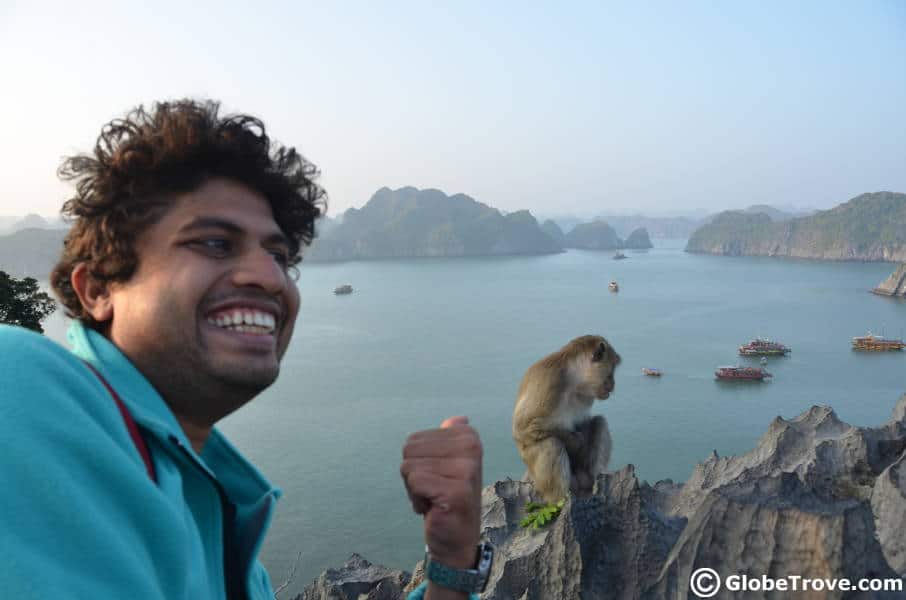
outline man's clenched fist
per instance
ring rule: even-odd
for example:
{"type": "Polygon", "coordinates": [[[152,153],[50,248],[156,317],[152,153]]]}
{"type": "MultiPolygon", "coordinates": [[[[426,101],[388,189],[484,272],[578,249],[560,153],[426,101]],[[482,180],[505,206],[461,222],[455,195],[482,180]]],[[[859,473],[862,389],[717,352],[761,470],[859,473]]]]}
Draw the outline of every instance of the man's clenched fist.
{"type": "Polygon", "coordinates": [[[482,446],[477,432],[469,425],[467,417],[452,417],[444,421],[438,429],[420,431],[409,436],[404,446],[401,474],[415,512],[424,515],[425,540],[432,558],[451,567],[462,569],[470,569],[476,567],[477,547],[479,541],[482,476],[482,446]]]}

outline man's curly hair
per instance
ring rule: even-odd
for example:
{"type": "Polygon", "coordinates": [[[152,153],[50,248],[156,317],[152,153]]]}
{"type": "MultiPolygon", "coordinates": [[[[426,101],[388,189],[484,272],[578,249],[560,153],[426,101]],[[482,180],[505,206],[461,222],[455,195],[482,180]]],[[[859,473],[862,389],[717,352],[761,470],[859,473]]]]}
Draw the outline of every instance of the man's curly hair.
{"type": "Polygon", "coordinates": [[[51,273],[51,284],[66,309],[67,316],[79,319],[92,327],[99,326],[82,306],[70,282],[75,265],[86,262],[90,275],[101,282],[127,281],[136,270],[138,260],[134,244],[141,231],[161,218],[176,194],[194,191],[212,177],[226,177],[259,192],[268,200],[278,226],[290,240],[291,266],[300,262],[302,246],[310,244],[315,234],[315,220],[324,213],[326,194],[315,181],[320,172],[295,150],[271,141],[261,120],[247,115],[219,116],[219,102],[182,100],[156,103],[147,112],[142,105],[104,126],[92,154],[67,157],[57,172],[61,179],[76,182],[76,194],[64,203],[61,213],[72,225],[64,243],[63,254],[51,273]]]}

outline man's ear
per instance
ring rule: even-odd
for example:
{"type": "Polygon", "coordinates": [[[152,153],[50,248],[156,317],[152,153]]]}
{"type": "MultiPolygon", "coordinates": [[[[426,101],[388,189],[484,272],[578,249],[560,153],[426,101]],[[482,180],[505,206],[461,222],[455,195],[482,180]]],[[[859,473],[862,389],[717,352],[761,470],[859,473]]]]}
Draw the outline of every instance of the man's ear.
{"type": "Polygon", "coordinates": [[[85,310],[97,323],[103,323],[113,318],[113,305],[108,286],[105,282],[99,282],[89,273],[87,264],[83,262],[75,266],[70,276],[71,285],[85,310]]]}

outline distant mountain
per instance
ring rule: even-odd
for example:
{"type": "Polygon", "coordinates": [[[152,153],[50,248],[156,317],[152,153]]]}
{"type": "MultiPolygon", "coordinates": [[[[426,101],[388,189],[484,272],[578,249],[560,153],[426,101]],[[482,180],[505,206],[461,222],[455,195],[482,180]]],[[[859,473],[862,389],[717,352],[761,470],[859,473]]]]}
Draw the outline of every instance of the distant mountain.
{"type": "Polygon", "coordinates": [[[609,250],[623,248],[623,243],[615,231],[608,223],[599,220],[588,223],[581,223],[577,225],[566,235],[565,242],[566,247],[573,248],[595,250],[609,250]]]}
{"type": "Polygon", "coordinates": [[[743,210],[744,212],[752,214],[760,213],[768,215],[773,222],[781,222],[790,220],[799,217],[812,215],[815,211],[801,211],[789,212],[767,205],[752,205],[743,210]]]}
{"type": "Polygon", "coordinates": [[[629,249],[649,249],[653,247],[648,232],[645,228],[638,228],[630,233],[624,242],[624,248],[629,249]]]}
{"type": "Polygon", "coordinates": [[[317,236],[323,236],[340,224],[339,219],[335,219],[325,215],[319,218],[316,223],[316,228],[317,236]]]}
{"type": "Polygon", "coordinates": [[[21,219],[17,216],[0,216],[0,235],[12,232],[12,226],[21,219]]]}
{"type": "Polygon", "coordinates": [[[646,228],[640,228],[633,231],[624,242],[610,224],[601,220],[595,220],[589,223],[579,223],[564,237],[563,246],[569,248],[592,250],[645,249],[653,248],[646,228]]]}
{"type": "Polygon", "coordinates": [[[906,193],[878,192],[861,195],[830,210],[819,211],[812,215],[777,222],[764,212],[727,211],[718,215],[709,223],[694,232],[685,249],[690,252],[730,255],[762,255],[834,260],[906,261],[906,193]]]}
{"type": "Polygon", "coordinates": [[[18,221],[13,224],[13,230],[20,230],[33,228],[44,229],[51,228],[49,222],[38,214],[30,213],[18,221]]]}
{"type": "Polygon", "coordinates": [[[402,257],[425,257],[556,253],[562,251],[562,246],[542,231],[534,217],[527,211],[518,211],[506,215],[463,194],[448,196],[440,190],[405,187],[397,190],[381,187],[361,209],[350,208],[342,216],[341,223],[326,229],[305,254],[307,261],[351,260],[402,257]]]}
{"type": "Polygon", "coordinates": [[[588,219],[576,217],[571,215],[567,215],[563,216],[553,216],[546,218],[545,222],[550,221],[554,222],[562,232],[567,232],[573,229],[578,224],[589,221],[588,219]]]}
{"type": "Polygon", "coordinates": [[[687,239],[693,231],[703,224],[703,219],[688,217],[649,217],[641,215],[623,216],[597,216],[597,220],[605,221],[622,237],[628,236],[632,231],[644,227],[652,238],[665,239],[687,239]]]}
{"type": "Polygon", "coordinates": [[[61,254],[63,243],[67,230],[59,229],[25,229],[0,237],[0,269],[15,277],[29,276],[39,280],[47,280],[53,267],[61,254]]]}
{"type": "Polygon", "coordinates": [[[550,237],[556,242],[562,246],[565,244],[565,235],[561,228],[555,221],[548,219],[541,226],[542,231],[550,237]]]}

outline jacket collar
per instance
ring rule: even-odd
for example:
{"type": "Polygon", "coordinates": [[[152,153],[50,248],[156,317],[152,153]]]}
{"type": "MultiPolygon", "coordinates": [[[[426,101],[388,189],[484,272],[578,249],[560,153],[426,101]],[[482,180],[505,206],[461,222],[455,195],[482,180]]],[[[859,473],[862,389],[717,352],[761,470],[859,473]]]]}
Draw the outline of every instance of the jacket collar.
{"type": "Polygon", "coordinates": [[[83,325],[78,319],[71,322],[67,335],[73,353],[78,357],[92,364],[107,380],[120,396],[136,423],[162,441],[165,447],[169,445],[168,441],[175,437],[188,451],[198,465],[220,481],[233,501],[241,504],[258,501],[263,495],[273,495],[275,500],[281,495],[280,490],[272,486],[256,468],[241,455],[238,450],[214,427],[200,456],[193,451],[189,441],[169,407],[154,387],[113,343],[98,332],[83,325]]]}

